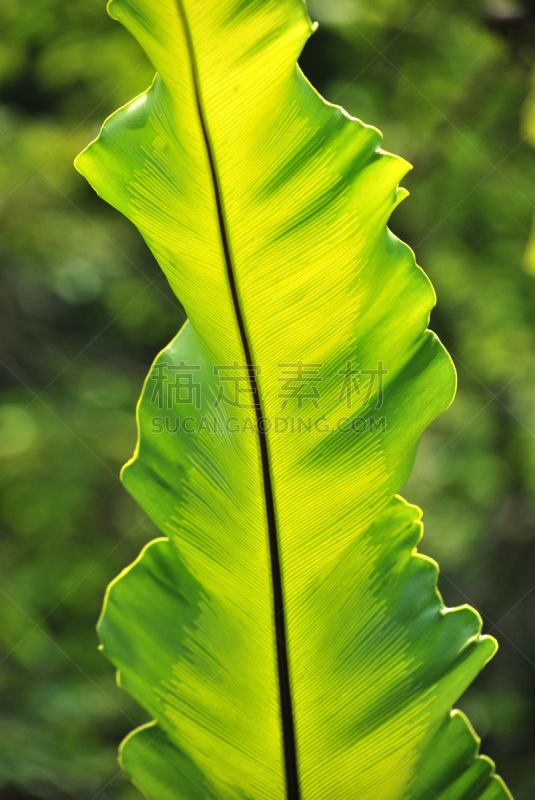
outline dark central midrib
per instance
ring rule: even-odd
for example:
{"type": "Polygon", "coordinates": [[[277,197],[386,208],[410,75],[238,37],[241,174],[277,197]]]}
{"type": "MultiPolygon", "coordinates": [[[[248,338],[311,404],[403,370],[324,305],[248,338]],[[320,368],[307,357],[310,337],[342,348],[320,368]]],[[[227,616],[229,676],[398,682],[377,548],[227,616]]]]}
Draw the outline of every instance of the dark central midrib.
{"type": "Polygon", "coordinates": [[[283,591],[274,501],[266,433],[263,429],[262,422],[263,417],[259,389],[238,296],[223,207],[222,195],[217,174],[211,141],[203,111],[199,81],[191,33],[182,0],[176,0],[178,11],[183,24],[190,58],[197,108],[209,162],[217,210],[219,228],[229,284],[241,340],[247,365],[250,387],[254,400],[261,459],[271,564],[278,675],[281,711],[287,795],[288,800],[300,800],[300,791],[297,764],[294,723],[288,661],[283,591]]]}

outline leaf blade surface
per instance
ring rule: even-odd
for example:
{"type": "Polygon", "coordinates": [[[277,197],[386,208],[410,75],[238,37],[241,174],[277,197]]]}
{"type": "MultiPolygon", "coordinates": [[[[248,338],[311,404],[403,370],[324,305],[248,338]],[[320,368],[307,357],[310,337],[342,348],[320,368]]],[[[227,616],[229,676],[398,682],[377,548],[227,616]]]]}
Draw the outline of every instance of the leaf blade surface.
{"type": "MultiPolygon", "coordinates": [[[[125,484],[170,540],[152,545],[136,565],[111,586],[100,628],[105,651],[121,671],[123,685],[159,720],[165,747],[152,742],[142,751],[136,733],[124,750],[136,748],[136,764],[161,759],[173,742],[195,786],[176,790],[221,798],[348,798],[387,800],[435,796],[463,800],[509,796],[483,760],[474,760],[473,739],[448,709],[493,652],[493,641],[480,637],[480,620],[469,610],[444,613],[436,591],[434,567],[412,554],[420,532],[417,510],[394,498],[408,475],[420,433],[452,400],[455,382],[453,367],[438,340],[426,328],[435,294],[409,248],[389,233],[385,223],[404,193],[397,185],[409,166],[379,149],[380,133],[324,102],[301,74],[295,62],[312,28],[301,0],[202,0],[112,0],[109,10],[139,38],[159,73],[151,89],[109,119],[99,137],[79,158],[78,166],[99,193],[138,225],[188,313],[189,323],[155,364],[150,379],[169,382],[170,364],[201,365],[202,403],[190,423],[197,433],[153,431],[154,405],[147,390],[139,408],[140,447],[124,474],[125,484]],[[259,416],[291,425],[300,404],[281,402],[281,370],[300,363],[321,366],[321,404],[309,401],[312,433],[255,432],[259,416]],[[230,412],[218,402],[217,368],[235,363],[249,368],[249,407],[232,409],[242,433],[229,432],[230,412]],[[463,743],[460,762],[441,773],[428,744],[450,736],[454,727],[463,743]],[[340,401],[340,369],[355,364],[366,401],[345,413],[340,401]],[[386,371],[382,390],[370,385],[379,361],[386,371]],[[339,426],[340,416],[365,425],[365,434],[339,426]],[[138,617],[140,625],[128,634],[126,620],[138,617]],[[210,430],[198,430],[204,416],[216,425],[210,430]],[[374,418],[378,409],[386,421],[386,431],[374,418]]],[[[138,784],[150,783],[154,768],[146,767],[138,784]]]]}

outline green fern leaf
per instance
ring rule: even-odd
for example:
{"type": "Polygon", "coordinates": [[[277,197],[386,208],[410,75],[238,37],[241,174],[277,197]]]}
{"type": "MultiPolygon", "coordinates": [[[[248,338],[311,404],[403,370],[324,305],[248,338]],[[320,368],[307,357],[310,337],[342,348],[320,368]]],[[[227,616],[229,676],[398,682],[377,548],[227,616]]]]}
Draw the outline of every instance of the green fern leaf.
{"type": "Polygon", "coordinates": [[[421,533],[420,512],[396,496],[410,472],[418,439],[426,426],[451,402],[456,384],[452,363],[437,339],[426,328],[435,293],[408,248],[387,230],[388,217],[406,193],[397,186],[409,165],[380,150],[380,133],[322,100],[295,65],[312,27],[302,0],[112,0],[109,11],[136,36],[159,73],[150,89],[107,120],[97,140],[77,158],[77,166],[101,196],[136,223],[187,311],[189,321],[153,365],[138,410],[139,444],[123,475],[124,484],[167,537],[153,542],[109,588],[99,628],[104,652],[119,670],[121,683],[156,720],[135,732],[122,744],[122,764],[150,800],[504,800],[510,796],[488,760],[477,756],[477,738],[462,715],[449,709],[494,652],[495,641],[480,635],[481,619],[470,609],[445,610],[436,589],[436,566],[414,552],[421,533]]]}

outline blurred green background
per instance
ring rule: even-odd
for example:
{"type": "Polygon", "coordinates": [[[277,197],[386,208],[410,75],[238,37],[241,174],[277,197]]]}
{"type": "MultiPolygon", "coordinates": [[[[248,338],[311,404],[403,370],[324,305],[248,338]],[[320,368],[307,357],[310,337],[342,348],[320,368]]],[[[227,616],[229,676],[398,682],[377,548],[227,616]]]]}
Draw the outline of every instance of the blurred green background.
{"type": "MultiPolygon", "coordinates": [[[[104,117],[147,87],[154,71],[133,39],[106,15],[102,0],[2,0],[0,7],[0,269],[1,334],[0,479],[0,796],[9,800],[58,798],[134,800],[140,796],[116,767],[116,745],[146,715],[116,687],[113,669],[98,652],[95,625],[106,585],[156,532],[119,484],[118,472],[135,445],[134,406],[152,357],[175,333],[185,316],[134,227],[95,196],[71,165],[76,154],[95,136],[104,117]]],[[[384,147],[407,158],[415,167],[404,183],[413,194],[395,213],[390,227],[412,246],[436,288],[439,304],[431,320],[458,365],[459,389],[455,404],[425,433],[405,497],[423,506],[426,529],[422,550],[441,562],[440,588],[448,605],[471,602],[500,642],[499,654],[460,702],[518,800],[535,797],[535,297],[535,238],[528,247],[535,204],[535,101],[530,99],[531,70],[535,59],[535,4],[486,5],[470,0],[310,0],[311,16],[321,23],[300,59],[305,73],[328,99],[384,131],[384,147]]]]}

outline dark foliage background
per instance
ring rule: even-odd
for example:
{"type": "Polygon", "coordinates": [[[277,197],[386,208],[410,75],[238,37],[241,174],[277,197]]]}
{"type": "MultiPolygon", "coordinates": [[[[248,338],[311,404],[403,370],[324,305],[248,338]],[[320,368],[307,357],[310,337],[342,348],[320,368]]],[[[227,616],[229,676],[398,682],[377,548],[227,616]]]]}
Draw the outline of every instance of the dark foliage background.
{"type": "MultiPolygon", "coordinates": [[[[96,197],[72,168],[73,157],[97,132],[103,118],[149,85],[153,70],[132,38],[106,16],[102,0],[2,0],[0,7],[0,231],[1,302],[0,511],[0,694],[0,793],[6,799],[132,800],[140,796],[116,768],[116,744],[145,715],[116,686],[112,667],[98,654],[95,627],[106,585],[155,533],[118,482],[118,472],[135,447],[134,405],[152,358],[179,328],[184,315],[134,227],[96,197]]],[[[413,194],[395,213],[390,226],[411,245],[436,287],[439,303],[431,322],[452,354],[459,373],[458,399],[424,436],[405,497],[424,506],[427,533],[421,549],[441,562],[440,588],[448,605],[471,602],[500,641],[500,652],[461,702],[518,800],[533,798],[535,787],[535,281],[535,242],[526,251],[535,204],[535,104],[529,102],[531,69],[535,58],[535,16],[531,5],[485,5],[473,0],[310,0],[312,17],[321,23],[300,59],[305,73],[328,99],[384,131],[385,148],[404,156],[416,167],[404,182],[413,194]]]]}

